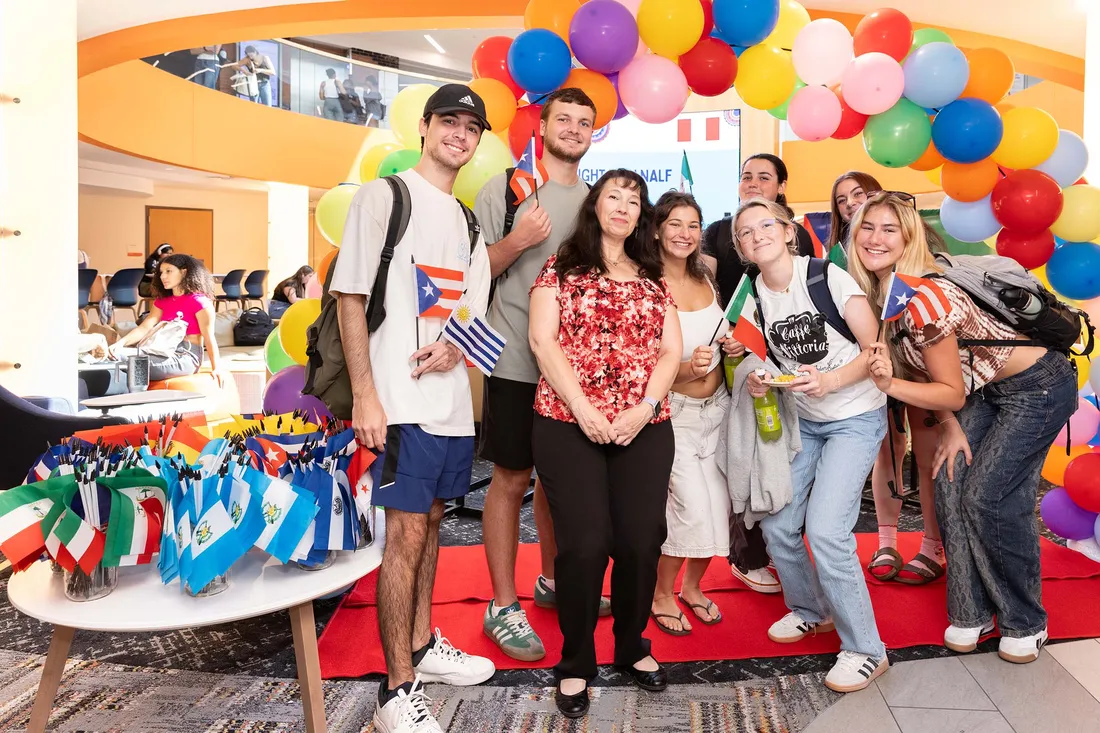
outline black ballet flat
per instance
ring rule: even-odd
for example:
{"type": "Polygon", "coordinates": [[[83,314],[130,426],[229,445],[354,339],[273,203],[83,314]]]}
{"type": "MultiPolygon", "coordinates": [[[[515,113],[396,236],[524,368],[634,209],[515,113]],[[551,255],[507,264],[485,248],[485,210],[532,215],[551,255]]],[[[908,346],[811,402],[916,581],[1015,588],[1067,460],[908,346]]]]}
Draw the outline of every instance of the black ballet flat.
{"type": "Polygon", "coordinates": [[[589,690],[587,684],[582,691],[574,695],[567,695],[561,691],[560,682],[556,690],[555,699],[558,710],[566,717],[572,719],[583,717],[589,712],[590,703],[589,690]]]}
{"type": "Polygon", "coordinates": [[[616,665],[616,669],[630,676],[638,687],[648,691],[657,692],[664,691],[667,686],[667,673],[658,663],[658,669],[654,671],[645,671],[639,670],[631,665],[628,666],[616,665]]]}

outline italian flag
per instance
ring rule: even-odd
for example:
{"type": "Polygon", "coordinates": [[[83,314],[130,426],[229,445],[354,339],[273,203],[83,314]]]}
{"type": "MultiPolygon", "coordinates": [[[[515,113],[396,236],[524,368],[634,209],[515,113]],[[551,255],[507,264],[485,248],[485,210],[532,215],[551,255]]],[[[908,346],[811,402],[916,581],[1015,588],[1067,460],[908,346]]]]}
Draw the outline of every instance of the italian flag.
{"type": "Polygon", "coordinates": [[[758,316],[751,283],[747,275],[743,275],[730,301],[725,313],[725,318],[734,326],[732,334],[734,338],[762,360],[766,360],[767,356],[765,338],[758,324],[760,320],[758,316]]]}
{"type": "Polygon", "coordinates": [[[84,573],[90,575],[103,557],[105,542],[104,534],[91,526],[71,510],[66,508],[53,527],[45,541],[45,545],[51,556],[64,568],[72,573],[78,565],[84,573]]]}
{"type": "Polygon", "coordinates": [[[45,539],[42,523],[53,506],[53,500],[44,497],[43,492],[32,486],[21,486],[0,492],[0,551],[18,568],[29,562],[33,562],[44,549],[45,539]]]}

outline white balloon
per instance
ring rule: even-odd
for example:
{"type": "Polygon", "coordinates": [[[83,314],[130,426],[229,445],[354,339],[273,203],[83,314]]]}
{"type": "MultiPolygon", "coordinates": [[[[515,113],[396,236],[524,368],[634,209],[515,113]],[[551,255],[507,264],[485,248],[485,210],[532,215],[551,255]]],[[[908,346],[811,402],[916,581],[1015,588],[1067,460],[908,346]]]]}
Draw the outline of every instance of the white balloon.
{"type": "Polygon", "coordinates": [[[1049,158],[1034,168],[1048,174],[1063,188],[1071,186],[1080,179],[1087,167],[1089,157],[1087,147],[1081,137],[1071,131],[1063,129],[1059,131],[1059,140],[1055,150],[1049,158]]]}
{"type": "Polygon", "coordinates": [[[853,37],[846,27],[838,21],[830,18],[822,18],[811,22],[798,33],[792,47],[792,60],[798,77],[810,86],[819,85],[830,86],[840,82],[845,70],[854,57],[853,44],[853,37]]]}

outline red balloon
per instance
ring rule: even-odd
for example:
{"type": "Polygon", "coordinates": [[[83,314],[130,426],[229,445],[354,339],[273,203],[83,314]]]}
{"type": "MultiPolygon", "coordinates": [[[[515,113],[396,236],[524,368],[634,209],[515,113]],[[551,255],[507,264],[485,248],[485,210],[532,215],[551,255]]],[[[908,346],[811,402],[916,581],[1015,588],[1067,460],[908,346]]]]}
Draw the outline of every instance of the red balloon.
{"type": "Polygon", "coordinates": [[[1048,229],[1042,231],[1037,234],[1022,234],[1014,230],[1003,228],[997,236],[996,251],[998,255],[1014,259],[1023,267],[1030,270],[1045,265],[1055,250],[1055,241],[1053,233],[1048,229]]]}
{"type": "Polygon", "coordinates": [[[869,117],[854,110],[845,102],[839,88],[831,90],[837,95],[840,100],[842,112],[841,122],[836,130],[831,137],[835,139],[849,139],[854,137],[862,132],[869,117]]]}
{"type": "Polygon", "coordinates": [[[1069,464],[1065,473],[1065,488],[1071,499],[1080,507],[1090,512],[1100,512],[1100,453],[1087,453],[1073,459],[1069,464]]]}
{"type": "Polygon", "coordinates": [[[900,11],[890,8],[883,8],[866,15],[859,23],[853,36],[855,57],[871,52],[881,52],[901,62],[910,51],[913,40],[913,27],[908,17],[900,11]]]}
{"type": "Polygon", "coordinates": [[[701,39],[709,38],[714,28],[713,17],[713,0],[700,0],[704,15],[704,23],[701,35],[701,39]]]}
{"type": "Polygon", "coordinates": [[[1060,186],[1049,175],[1033,169],[1015,170],[993,187],[991,202],[994,216],[1002,225],[1020,235],[1032,235],[1040,233],[1055,223],[1063,208],[1063,196],[1060,186]]]}
{"type": "Polygon", "coordinates": [[[540,125],[542,105],[538,104],[529,104],[518,109],[514,118],[508,129],[509,145],[515,159],[519,159],[529,143],[533,133],[536,139],[536,156],[540,159],[543,155],[543,143],[540,131],[540,125]]]}
{"type": "Polygon", "coordinates": [[[491,36],[479,44],[472,55],[472,69],[474,78],[491,78],[500,81],[510,88],[517,100],[524,94],[524,90],[514,81],[507,67],[507,55],[513,39],[505,36],[491,36]]]}
{"type": "Polygon", "coordinates": [[[685,76],[689,87],[693,92],[702,96],[717,96],[729,90],[735,80],[737,72],[737,58],[731,47],[721,40],[705,35],[694,47],[679,58],[679,65],[685,76]]]}

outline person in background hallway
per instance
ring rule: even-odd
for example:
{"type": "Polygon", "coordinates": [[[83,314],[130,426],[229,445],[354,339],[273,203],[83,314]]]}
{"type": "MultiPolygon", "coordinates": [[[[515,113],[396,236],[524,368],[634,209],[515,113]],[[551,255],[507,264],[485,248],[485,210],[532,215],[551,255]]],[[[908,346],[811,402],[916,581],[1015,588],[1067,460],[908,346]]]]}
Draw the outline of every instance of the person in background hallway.
{"type": "Polygon", "coordinates": [[[293,276],[282,281],[275,287],[269,306],[269,315],[274,319],[279,319],[290,305],[306,297],[307,287],[316,277],[315,271],[308,265],[298,269],[293,276]]]}
{"type": "Polygon", "coordinates": [[[157,276],[159,263],[163,258],[173,254],[173,249],[170,243],[162,243],[148,256],[144,264],[145,272],[142,279],[139,283],[139,295],[143,298],[149,298],[154,297],[154,280],[157,276]]]}
{"type": "Polygon", "coordinates": [[[245,48],[246,55],[244,59],[230,66],[240,69],[246,73],[253,74],[256,78],[258,96],[251,99],[265,106],[271,106],[271,99],[270,82],[276,73],[272,62],[269,57],[259,51],[255,46],[250,45],[245,48]]]}
{"type": "Polygon", "coordinates": [[[335,69],[329,67],[326,71],[327,80],[322,81],[319,90],[319,98],[322,103],[322,116],[333,121],[343,121],[344,114],[340,99],[346,94],[344,87],[337,78],[335,69]]]}
{"type": "Polygon", "coordinates": [[[650,653],[650,641],[642,636],[649,619],[662,543],[666,536],[665,509],[675,446],[666,397],[679,369],[682,346],[676,306],[664,283],[645,180],[633,171],[618,168],[603,175],[585,198],[574,230],[547,263],[531,289],[530,342],[542,375],[536,392],[533,443],[534,463],[546,489],[558,551],[555,566],[559,626],[564,636],[561,659],[555,667],[557,708],[568,718],[582,717],[589,708],[588,686],[597,674],[594,634],[609,555],[613,560],[611,598],[615,640],[614,663],[644,689],[657,692],[667,687],[667,674],[650,653]]]}
{"type": "Polygon", "coordinates": [[[384,117],[385,112],[381,101],[383,97],[378,89],[378,80],[373,74],[366,78],[361,98],[363,106],[363,111],[366,121],[366,126],[376,128],[380,126],[380,122],[384,117]]]}
{"type": "Polygon", "coordinates": [[[192,81],[210,89],[216,89],[220,71],[219,62],[222,44],[191,49],[191,54],[195,56],[195,72],[191,77],[192,81]]]}
{"type": "Polygon", "coordinates": [[[359,95],[356,90],[353,79],[349,76],[343,83],[343,87],[345,91],[345,97],[341,100],[341,104],[344,115],[344,121],[353,124],[361,124],[365,119],[363,104],[359,95]]]}

